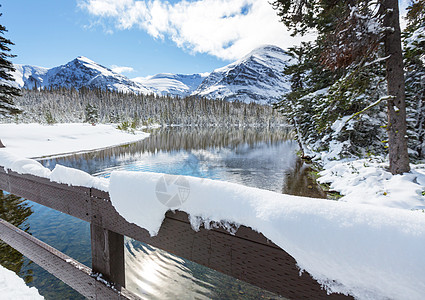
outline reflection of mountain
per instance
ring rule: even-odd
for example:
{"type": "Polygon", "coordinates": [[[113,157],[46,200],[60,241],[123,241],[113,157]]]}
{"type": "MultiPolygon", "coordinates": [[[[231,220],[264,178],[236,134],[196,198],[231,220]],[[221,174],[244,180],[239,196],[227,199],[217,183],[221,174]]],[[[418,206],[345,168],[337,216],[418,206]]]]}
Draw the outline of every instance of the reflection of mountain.
{"type": "Polygon", "coordinates": [[[254,187],[279,192],[281,191],[285,172],[293,169],[293,166],[298,159],[296,155],[297,145],[293,140],[287,140],[269,144],[264,142],[253,145],[245,144],[240,145],[231,150],[227,148],[191,151],[191,154],[198,158],[200,167],[206,174],[208,170],[207,177],[242,184],[246,186],[254,187]]]}
{"type": "MultiPolygon", "coordinates": [[[[25,231],[28,232],[29,228],[28,224],[26,222],[28,218],[33,212],[30,206],[26,203],[24,199],[11,194],[7,194],[0,190],[0,218],[25,231]]],[[[32,282],[32,270],[23,271],[22,268],[24,265],[24,256],[19,252],[0,240],[0,264],[8,269],[13,271],[23,277],[26,283],[32,282]]]]}

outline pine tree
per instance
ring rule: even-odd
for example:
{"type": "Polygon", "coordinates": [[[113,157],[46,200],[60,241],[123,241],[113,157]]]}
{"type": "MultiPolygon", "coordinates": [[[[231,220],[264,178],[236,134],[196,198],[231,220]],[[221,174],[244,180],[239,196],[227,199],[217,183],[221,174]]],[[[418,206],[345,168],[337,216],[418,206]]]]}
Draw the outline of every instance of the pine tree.
{"type": "Polygon", "coordinates": [[[413,1],[408,8],[407,18],[408,24],[403,34],[404,54],[406,73],[406,100],[408,120],[408,135],[409,139],[408,144],[410,149],[412,149],[415,156],[421,158],[425,158],[425,0],[413,1]]]}
{"type": "MultiPolygon", "coordinates": [[[[13,98],[20,95],[20,90],[11,84],[14,80],[14,79],[10,73],[15,71],[13,64],[7,60],[16,56],[8,53],[11,49],[9,47],[10,45],[14,45],[11,41],[3,36],[7,31],[4,25],[0,25],[0,115],[10,115],[17,114],[21,112],[18,108],[14,107],[13,98]]],[[[0,139],[0,148],[4,147],[0,139]]],[[[1,12],[0,16],[2,16],[1,12]]]]}
{"type": "Polygon", "coordinates": [[[95,125],[98,121],[99,116],[98,115],[98,109],[94,106],[89,103],[88,102],[85,108],[85,122],[90,123],[93,125],[95,125]]]}
{"type": "Polygon", "coordinates": [[[296,34],[304,34],[313,28],[318,34],[315,44],[318,52],[313,60],[318,68],[333,71],[333,76],[327,77],[334,80],[325,96],[319,97],[317,105],[323,112],[315,117],[319,120],[316,129],[320,132],[330,128],[333,121],[348,113],[355,115],[355,110],[364,111],[362,105],[369,109],[379,104],[383,101],[387,101],[387,110],[388,122],[387,127],[390,164],[390,170],[394,175],[410,171],[407,148],[406,131],[405,96],[399,20],[398,0],[382,0],[375,2],[367,0],[355,0],[343,1],[325,0],[321,1],[307,0],[298,1],[276,0],[273,5],[284,24],[296,34]],[[371,64],[378,64],[376,58],[385,58],[386,68],[387,96],[367,105],[368,100],[360,96],[365,94],[372,79],[371,72],[367,70],[371,64]]]}

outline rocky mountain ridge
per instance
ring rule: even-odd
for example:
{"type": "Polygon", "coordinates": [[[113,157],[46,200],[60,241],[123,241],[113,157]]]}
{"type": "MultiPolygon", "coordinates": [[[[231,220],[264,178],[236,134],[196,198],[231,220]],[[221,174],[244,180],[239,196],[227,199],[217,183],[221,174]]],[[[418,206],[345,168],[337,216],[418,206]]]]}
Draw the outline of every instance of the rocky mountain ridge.
{"type": "Polygon", "coordinates": [[[210,73],[192,74],[188,75],[163,73],[152,76],[130,79],[83,56],[78,57],[64,65],[49,69],[27,65],[15,65],[16,69],[14,73],[15,83],[18,87],[30,89],[34,88],[65,87],[78,89],[82,87],[106,89],[120,91],[128,93],[138,93],[177,96],[182,97],[191,95],[206,97],[212,99],[225,99],[231,101],[266,103],[270,104],[278,99],[289,89],[289,78],[282,73],[285,66],[291,63],[291,59],[281,48],[268,45],[256,49],[241,59],[224,67],[215,70],[210,73]]]}

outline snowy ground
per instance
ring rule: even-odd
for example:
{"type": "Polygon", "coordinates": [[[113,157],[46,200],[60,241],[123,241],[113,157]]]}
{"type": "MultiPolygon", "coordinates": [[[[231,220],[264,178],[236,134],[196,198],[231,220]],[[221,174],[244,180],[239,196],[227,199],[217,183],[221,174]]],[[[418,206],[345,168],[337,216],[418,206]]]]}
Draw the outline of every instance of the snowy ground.
{"type": "Polygon", "coordinates": [[[317,180],[322,183],[329,183],[331,189],[338,192],[344,196],[338,200],[340,201],[363,204],[367,204],[384,207],[390,207],[411,210],[425,210],[425,164],[411,165],[411,172],[401,175],[393,175],[387,171],[389,162],[380,157],[372,157],[367,159],[363,159],[342,161],[325,161],[324,167],[324,171],[320,172],[321,177],[317,180]]]}
{"type": "Polygon", "coordinates": [[[88,124],[75,123],[71,124],[57,124],[53,125],[27,124],[0,124],[0,139],[10,152],[22,157],[37,157],[75,152],[83,152],[137,141],[146,138],[149,134],[142,132],[136,132],[133,134],[118,130],[112,125],[99,124],[95,126],[88,124]]]}
{"type": "Polygon", "coordinates": [[[24,281],[20,278],[12,271],[5,268],[0,265],[0,299],[13,299],[26,300],[30,300],[45,299],[41,296],[40,296],[36,288],[26,286],[24,281]]]}

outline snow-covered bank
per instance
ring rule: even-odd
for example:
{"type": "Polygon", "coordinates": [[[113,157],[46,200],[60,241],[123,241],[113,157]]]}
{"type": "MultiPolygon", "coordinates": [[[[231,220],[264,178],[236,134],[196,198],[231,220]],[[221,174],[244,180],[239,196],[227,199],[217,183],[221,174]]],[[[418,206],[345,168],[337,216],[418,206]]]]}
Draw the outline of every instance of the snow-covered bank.
{"type": "Polygon", "coordinates": [[[406,209],[411,210],[425,210],[425,165],[415,165],[411,164],[411,172],[400,175],[393,175],[385,169],[388,167],[388,162],[379,157],[370,157],[372,158],[344,161],[325,161],[324,167],[324,171],[320,172],[319,182],[330,184],[330,188],[340,193],[344,196],[338,200],[340,201],[406,209]]]}
{"type": "Polygon", "coordinates": [[[226,227],[230,224],[244,224],[263,234],[294,257],[301,268],[307,271],[330,291],[348,293],[362,299],[422,299],[425,288],[425,214],[421,212],[379,207],[318,199],[290,196],[230,183],[190,177],[138,172],[112,172],[110,180],[110,192],[112,203],[127,220],[147,229],[152,234],[156,234],[160,227],[166,211],[171,207],[189,213],[192,226],[196,230],[202,223],[208,228],[211,222],[217,222],[226,227]]]}
{"type": "Polygon", "coordinates": [[[33,287],[26,286],[24,281],[20,278],[12,271],[5,268],[0,265],[0,299],[12,299],[29,300],[44,299],[44,297],[40,296],[37,289],[33,287]]]}
{"type": "Polygon", "coordinates": [[[9,152],[24,157],[37,157],[76,152],[90,151],[112,146],[134,142],[141,140],[150,135],[147,133],[141,132],[129,133],[118,130],[112,125],[99,124],[95,126],[88,124],[74,123],[72,124],[57,124],[48,126],[37,124],[0,124],[0,138],[2,142],[7,148],[9,152]]]}

